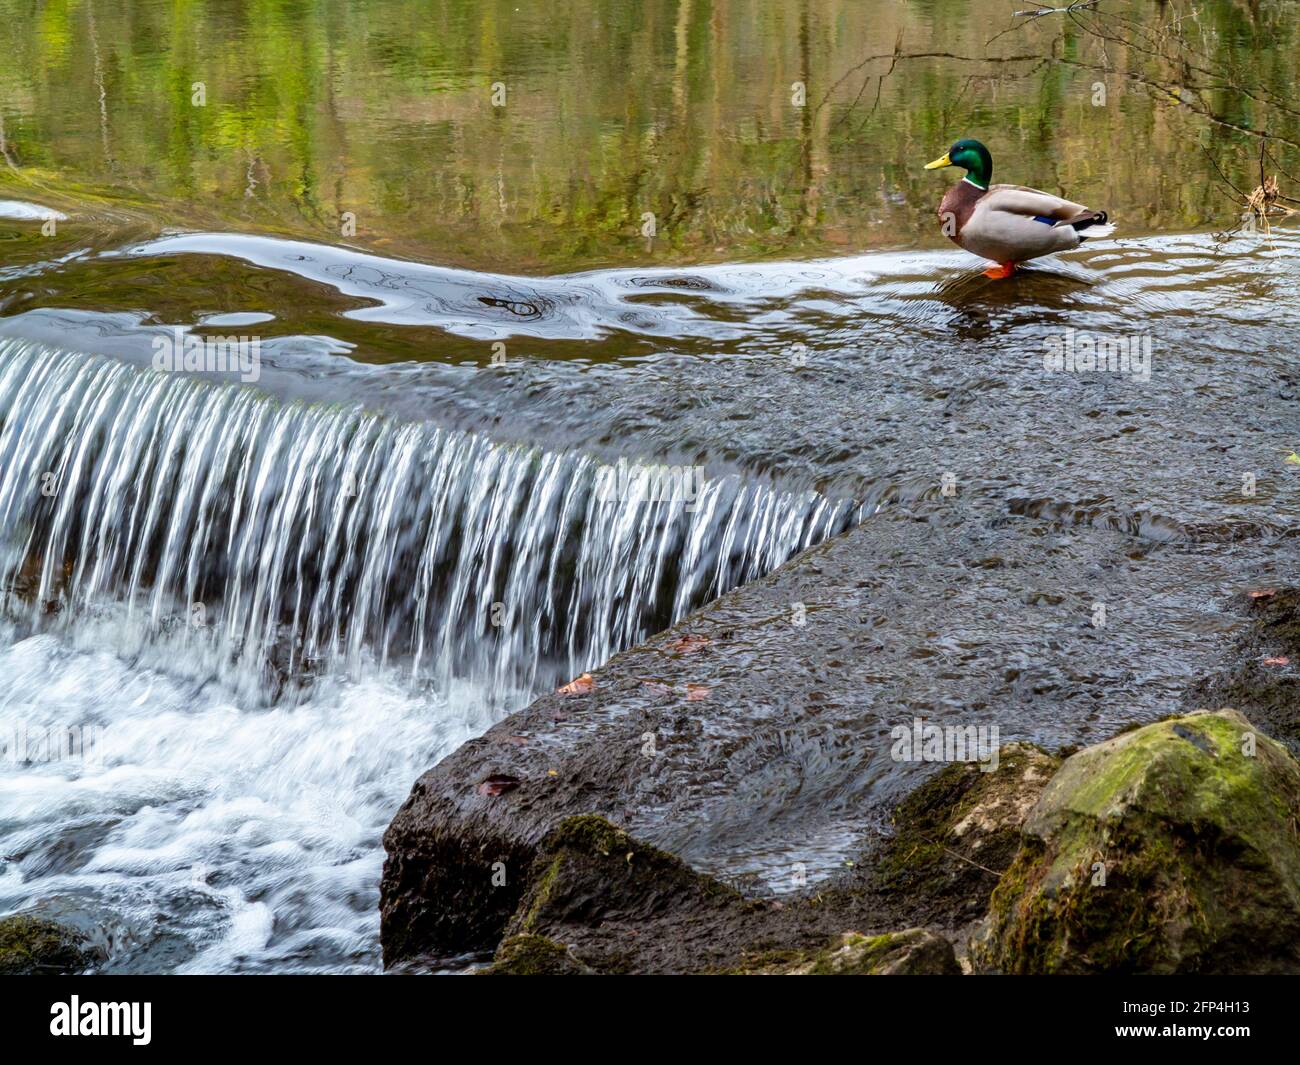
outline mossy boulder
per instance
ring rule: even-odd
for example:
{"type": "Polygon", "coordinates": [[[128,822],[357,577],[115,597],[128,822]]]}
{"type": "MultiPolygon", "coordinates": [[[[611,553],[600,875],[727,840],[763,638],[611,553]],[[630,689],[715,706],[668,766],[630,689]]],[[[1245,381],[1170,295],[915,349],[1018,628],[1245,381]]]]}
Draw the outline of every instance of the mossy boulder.
{"type": "Polygon", "coordinates": [[[594,971],[576,959],[566,946],[541,935],[524,934],[510,937],[503,941],[497,949],[492,966],[483,971],[483,975],[588,975],[594,971]]]}
{"type": "Polygon", "coordinates": [[[1283,746],[1263,736],[1237,710],[1225,709],[1163,720],[1083,750],[1065,761],[1026,820],[1022,848],[993,893],[988,921],[970,953],[978,970],[1020,973],[1247,973],[1300,971],[1300,767],[1283,746]]]}
{"type": "Polygon", "coordinates": [[[1031,744],[1015,743],[1001,747],[996,768],[986,772],[977,763],[955,763],[947,766],[908,795],[893,812],[895,834],[876,862],[875,886],[914,902],[916,911],[908,916],[911,921],[960,923],[982,917],[999,876],[1010,866],[1020,847],[1022,825],[1062,762],[1031,744]]]}
{"type": "Polygon", "coordinates": [[[9,976],[14,975],[67,974],[84,970],[94,960],[87,947],[85,938],[78,932],[56,922],[30,915],[16,915],[0,919],[0,975],[9,976]]]}
{"type": "Polygon", "coordinates": [[[737,892],[711,877],[694,870],[673,855],[645,844],[599,816],[581,815],[564,819],[542,841],[521,901],[506,930],[506,937],[543,936],[565,945],[584,963],[603,972],[646,971],[688,971],[696,966],[693,930],[710,929],[710,939],[717,938],[719,925],[743,926],[751,907],[737,892]]]}

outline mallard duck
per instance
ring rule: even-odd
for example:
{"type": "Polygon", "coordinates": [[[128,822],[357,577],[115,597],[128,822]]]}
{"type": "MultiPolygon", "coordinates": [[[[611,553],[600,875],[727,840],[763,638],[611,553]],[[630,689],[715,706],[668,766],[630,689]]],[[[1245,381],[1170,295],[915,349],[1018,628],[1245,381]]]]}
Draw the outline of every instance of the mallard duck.
{"type": "Polygon", "coordinates": [[[1011,276],[1017,264],[1036,257],[1076,248],[1084,239],[1107,236],[1114,231],[1105,211],[1097,211],[1054,195],[1018,185],[990,184],[993,166],[990,151],[977,140],[965,139],[955,142],[945,155],[925,165],[927,170],[957,165],[967,171],[966,177],[946,192],[937,211],[945,234],[962,248],[999,264],[985,271],[986,277],[1003,278],[1011,276]]]}

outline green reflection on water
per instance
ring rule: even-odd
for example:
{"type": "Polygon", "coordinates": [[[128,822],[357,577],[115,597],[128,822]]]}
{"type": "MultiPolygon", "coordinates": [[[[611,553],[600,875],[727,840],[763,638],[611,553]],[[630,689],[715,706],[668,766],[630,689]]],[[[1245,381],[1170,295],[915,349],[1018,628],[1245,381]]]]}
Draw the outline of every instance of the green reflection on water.
{"type": "MultiPolygon", "coordinates": [[[[1101,14],[1049,15],[996,38],[1022,0],[875,2],[856,0],[549,0],[545,2],[198,0],[117,4],[0,0],[0,94],[6,195],[60,194],[102,216],[104,231],[175,226],[273,230],[453,263],[513,270],[559,270],[611,262],[804,256],[942,241],[931,213],[952,170],[937,178],[920,167],[960,135],[978,136],[993,148],[997,178],[1059,191],[1110,211],[1127,233],[1233,224],[1229,192],[1198,145],[1209,148],[1229,180],[1248,189],[1257,184],[1257,140],[1234,125],[1300,141],[1292,100],[1297,55],[1294,19],[1283,2],[1154,3],[1107,0],[1101,14]],[[1180,105],[1168,87],[1200,87],[1180,105]],[[945,55],[891,60],[894,50],[945,55]],[[492,104],[495,83],[504,84],[505,106],[492,104]],[[643,236],[647,212],[654,214],[656,237],[643,236]]],[[[1284,168],[1300,174],[1300,150],[1278,139],[1269,146],[1284,168]]]]}

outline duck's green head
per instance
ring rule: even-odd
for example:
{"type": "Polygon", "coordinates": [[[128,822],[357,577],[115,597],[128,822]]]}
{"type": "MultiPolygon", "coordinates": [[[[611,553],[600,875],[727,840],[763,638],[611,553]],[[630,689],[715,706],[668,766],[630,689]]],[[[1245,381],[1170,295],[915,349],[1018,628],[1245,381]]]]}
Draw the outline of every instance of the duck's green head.
{"type": "Polygon", "coordinates": [[[958,166],[968,171],[967,179],[981,188],[988,189],[992,172],[992,160],[988,149],[979,141],[972,139],[963,139],[954,143],[945,155],[927,164],[925,169],[934,169],[950,166],[958,166]]]}

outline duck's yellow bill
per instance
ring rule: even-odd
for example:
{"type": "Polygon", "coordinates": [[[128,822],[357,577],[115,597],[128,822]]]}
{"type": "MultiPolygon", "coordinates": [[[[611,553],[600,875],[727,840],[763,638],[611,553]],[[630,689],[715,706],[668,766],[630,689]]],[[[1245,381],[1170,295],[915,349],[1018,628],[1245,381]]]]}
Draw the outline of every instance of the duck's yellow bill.
{"type": "Polygon", "coordinates": [[[942,157],[931,162],[925,165],[925,169],[929,170],[941,168],[953,165],[947,152],[942,157]]]}

